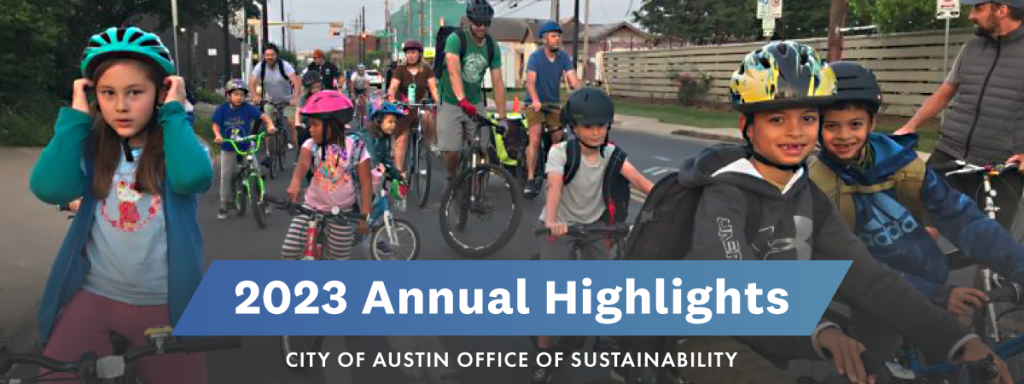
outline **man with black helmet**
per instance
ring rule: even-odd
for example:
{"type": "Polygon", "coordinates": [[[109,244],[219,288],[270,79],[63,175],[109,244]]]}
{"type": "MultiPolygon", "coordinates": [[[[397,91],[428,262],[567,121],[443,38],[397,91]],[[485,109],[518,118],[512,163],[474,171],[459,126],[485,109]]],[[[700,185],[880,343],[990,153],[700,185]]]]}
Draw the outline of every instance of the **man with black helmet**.
{"type": "Polygon", "coordinates": [[[487,34],[494,12],[490,4],[485,0],[468,0],[466,15],[470,24],[466,29],[466,33],[452,33],[444,43],[446,72],[442,76],[442,102],[438,109],[438,147],[444,154],[444,161],[449,179],[454,176],[458,163],[458,152],[464,143],[463,136],[473,134],[474,123],[467,118],[484,111],[483,77],[489,68],[495,95],[496,107],[500,119],[504,122],[506,115],[505,85],[502,78],[500,48],[487,34]],[[459,57],[465,44],[464,56],[459,57]],[[467,36],[463,42],[460,35],[467,36]]]}
{"type": "MultiPolygon", "coordinates": [[[[646,195],[654,185],[628,161],[623,150],[610,143],[608,138],[614,116],[614,106],[610,97],[600,88],[587,87],[574,92],[565,103],[562,120],[572,128],[575,138],[558,144],[551,149],[545,172],[548,184],[545,206],[540,215],[540,226],[550,229],[550,235],[538,236],[541,260],[572,260],[576,242],[581,244],[581,258],[589,260],[609,260],[613,243],[607,243],[604,236],[596,236],[584,239],[572,239],[565,236],[570,225],[609,226],[623,222],[626,218],[631,185],[646,195]]],[[[547,383],[550,379],[551,367],[535,366],[530,383],[547,383]]],[[[539,336],[536,345],[541,352],[551,349],[551,336],[539,336]]]]}
{"type": "MultiPolygon", "coordinates": [[[[949,108],[940,129],[940,137],[935,149],[928,161],[928,165],[946,164],[958,158],[974,164],[994,162],[1020,162],[1024,146],[1024,80],[1020,74],[1024,64],[1024,30],[1021,26],[1024,19],[1024,0],[961,0],[962,4],[971,6],[969,18],[977,27],[977,36],[964,45],[944,83],[924,103],[913,118],[895,133],[916,133],[921,124],[949,108]]],[[[1007,230],[1011,229],[1018,209],[1024,179],[1021,175],[1006,173],[993,186],[996,192],[995,201],[999,208],[997,219],[1007,230]]],[[[953,175],[947,178],[951,185],[975,200],[980,206],[985,203],[981,191],[982,175],[953,175]]]]}

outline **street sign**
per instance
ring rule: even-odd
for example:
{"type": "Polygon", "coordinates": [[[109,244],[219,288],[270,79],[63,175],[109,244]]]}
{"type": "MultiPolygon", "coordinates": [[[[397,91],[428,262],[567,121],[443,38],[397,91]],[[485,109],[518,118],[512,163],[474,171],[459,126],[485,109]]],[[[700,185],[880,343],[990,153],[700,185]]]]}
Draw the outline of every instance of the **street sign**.
{"type": "Polygon", "coordinates": [[[783,1],[781,0],[769,0],[771,4],[770,9],[770,17],[777,19],[782,17],[782,13],[783,1]]]}
{"type": "Polygon", "coordinates": [[[757,18],[761,20],[769,18],[775,18],[777,19],[782,17],[782,7],[783,5],[782,0],[756,0],[757,4],[757,18]]]}
{"type": "Polygon", "coordinates": [[[941,20],[946,19],[957,19],[960,15],[960,0],[937,0],[937,8],[936,15],[937,19],[941,20]]]}
{"type": "Polygon", "coordinates": [[[208,56],[217,56],[217,49],[213,48],[209,48],[211,49],[208,49],[208,56]]]}
{"type": "Polygon", "coordinates": [[[236,54],[232,54],[231,57],[231,61],[233,65],[239,65],[240,63],[240,55],[236,54]]]}
{"type": "Polygon", "coordinates": [[[776,25],[776,18],[767,17],[762,20],[762,28],[764,33],[764,37],[770,37],[773,35],[776,25]]]}
{"type": "Polygon", "coordinates": [[[229,27],[229,33],[234,37],[238,39],[243,39],[244,37],[246,22],[245,17],[244,8],[240,8],[233,14],[230,26],[229,27]]]}

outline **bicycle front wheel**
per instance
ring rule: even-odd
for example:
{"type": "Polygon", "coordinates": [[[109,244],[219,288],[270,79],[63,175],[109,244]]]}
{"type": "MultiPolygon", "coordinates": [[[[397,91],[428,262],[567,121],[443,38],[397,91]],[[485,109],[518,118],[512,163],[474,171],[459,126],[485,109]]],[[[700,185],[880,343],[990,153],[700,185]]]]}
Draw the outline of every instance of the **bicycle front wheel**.
{"type": "Polygon", "coordinates": [[[288,141],[285,131],[280,131],[277,135],[277,147],[275,163],[279,170],[283,173],[284,169],[284,164],[286,157],[288,141]]]}
{"type": "Polygon", "coordinates": [[[237,216],[242,218],[245,214],[248,203],[247,199],[249,191],[244,182],[247,179],[236,173],[233,183],[234,202],[237,216]]]}
{"type": "Polygon", "coordinates": [[[423,208],[426,204],[429,198],[431,175],[431,156],[428,148],[424,144],[422,140],[418,140],[416,144],[415,163],[415,174],[412,181],[415,186],[414,194],[416,198],[416,203],[419,208],[423,208]]]}
{"type": "Polygon", "coordinates": [[[266,204],[263,200],[263,187],[259,175],[255,174],[252,174],[249,179],[249,188],[250,194],[249,199],[252,206],[253,216],[259,228],[266,228],[266,219],[267,213],[265,208],[266,204]]]}
{"type": "Polygon", "coordinates": [[[521,192],[519,184],[509,172],[502,167],[494,164],[482,164],[470,169],[462,170],[452,181],[443,194],[439,218],[443,238],[452,249],[464,256],[478,258],[492,254],[508,243],[518,228],[521,218],[521,192]]]}
{"type": "Polygon", "coordinates": [[[277,141],[274,134],[274,136],[267,136],[265,140],[266,140],[267,155],[268,171],[268,176],[272,179],[276,179],[276,171],[274,166],[275,158],[276,158],[275,154],[277,150],[277,141]]]}
{"type": "Polygon", "coordinates": [[[383,225],[378,226],[372,233],[370,246],[372,257],[376,260],[413,260],[418,257],[419,247],[419,236],[418,232],[412,224],[402,219],[394,219],[390,231],[383,225]]]}
{"type": "Polygon", "coordinates": [[[320,352],[324,337],[322,336],[282,336],[281,341],[282,353],[286,360],[289,369],[295,371],[299,371],[305,368],[299,366],[299,360],[301,355],[308,352],[320,352]],[[299,354],[299,356],[288,356],[293,353],[299,354]]]}

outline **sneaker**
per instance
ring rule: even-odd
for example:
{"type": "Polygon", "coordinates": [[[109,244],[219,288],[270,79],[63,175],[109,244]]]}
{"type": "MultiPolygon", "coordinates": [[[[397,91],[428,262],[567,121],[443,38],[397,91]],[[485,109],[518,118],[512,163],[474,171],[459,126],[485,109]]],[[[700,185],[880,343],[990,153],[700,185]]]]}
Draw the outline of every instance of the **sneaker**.
{"type": "Polygon", "coordinates": [[[535,367],[531,375],[530,379],[529,384],[548,384],[551,380],[551,367],[535,367]]]}
{"type": "Polygon", "coordinates": [[[431,144],[429,148],[430,151],[433,157],[437,157],[441,155],[441,151],[439,147],[435,144],[431,144]]]}
{"type": "Polygon", "coordinates": [[[385,241],[378,241],[376,245],[377,251],[383,258],[387,259],[391,259],[394,255],[394,249],[385,241]]]}
{"type": "Polygon", "coordinates": [[[536,179],[529,179],[524,184],[524,189],[523,194],[529,199],[536,197],[538,193],[537,189],[538,189],[537,183],[538,184],[536,179]]]}
{"type": "Polygon", "coordinates": [[[228,209],[223,207],[218,210],[218,220],[226,220],[228,216],[228,209]]]}

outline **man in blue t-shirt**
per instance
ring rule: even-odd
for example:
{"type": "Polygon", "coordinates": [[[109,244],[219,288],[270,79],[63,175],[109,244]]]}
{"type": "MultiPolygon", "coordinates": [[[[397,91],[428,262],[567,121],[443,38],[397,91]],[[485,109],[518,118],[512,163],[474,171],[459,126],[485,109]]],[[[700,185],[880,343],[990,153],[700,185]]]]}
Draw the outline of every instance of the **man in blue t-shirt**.
{"type": "MultiPolygon", "coordinates": [[[[230,208],[229,203],[231,199],[231,179],[237,165],[238,157],[231,143],[224,143],[224,138],[236,140],[251,135],[255,121],[261,120],[267,128],[267,132],[273,134],[277,130],[269,116],[265,115],[257,108],[245,101],[248,91],[242,79],[233,79],[226,84],[225,91],[229,100],[216,108],[212,117],[214,139],[215,143],[222,144],[220,156],[221,171],[220,184],[220,198],[221,204],[218,213],[218,219],[223,220],[227,218],[227,214],[230,208]]],[[[249,142],[236,143],[239,150],[245,151],[249,148],[249,142]]]]}
{"type": "Polygon", "coordinates": [[[530,106],[526,111],[529,124],[529,146],[526,153],[528,177],[524,187],[524,194],[529,198],[535,197],[539,192],[539,183],[535,178],[537,152],[540,146],[542,121],[546,121],[547,129],[551,131],[553,144],[562,140],[558,130],[561,126],[560,119],[560,112],[557,107],[553,109],[544,108],[545,103],[557,106],[560,102],[560,86],[564,75],[569,81],[571,89],[580,89],[580,80],[576,77],[571,58],[561,50],[561,28],[555,21],[548,21],[538,30],[538,36],[545,46],[531,54],[527,66],[527,93],[525,100],[530,106]]]}

